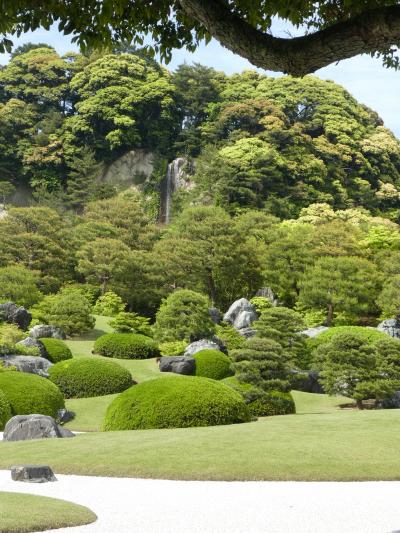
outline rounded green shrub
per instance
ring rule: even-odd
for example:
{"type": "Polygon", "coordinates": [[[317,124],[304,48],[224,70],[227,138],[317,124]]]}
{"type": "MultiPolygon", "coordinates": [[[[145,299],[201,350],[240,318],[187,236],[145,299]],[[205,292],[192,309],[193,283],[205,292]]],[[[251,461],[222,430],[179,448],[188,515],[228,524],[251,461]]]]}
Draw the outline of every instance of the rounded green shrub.
{"type": "Polygon", "coordinates": [[[10,403],[2,390],[0,390],[0,430],[3,430],[5,425],[7,422],[11,417],[12,416],[10,403]]]}
{"type": "Polygon", "coordinates": [[[71,359],[72,357],[72,353],[68,346],[62,340],[51,338],[41,338],[40,341],[44,345],[46,352],[46,358],[53,363],[57,363],[61,361],[71,359]]]}
{"type": "Polygon", "coordinates": [[[49,369],[50,380],[58,386],[66,398],[81,398],[99,396],[121,392],[130,387],[133,383],[131,375],[129,371],[113,361],[109,361],[98,358],[82,357],[59,362],[49,369]]]}
{"type": "Polygon", "coordinates": [[[333,327],[321,333],[315,337],[307,339],[307,344],[310,349],[313,350],[323,344],[328,343],[332,340],[332,338],[338,334],[347,333],[356,335],[361,339],[370,342],[374,342],[379,340],[388,338],[387,334],[373,328],[358,326],[336,326],[338,327],[333,327]]]}
{"type": "Polygon", "coordinates": [[[98,338],[95,342],[93,352],[104,356],[123,359],[145,359],[159,356],[160,354],[157,343],[150,338],[141,334],[121,333],[109,333],[98,338]]]}
{"type": "Polygon", "coordinates": [[[12,415],[41,414],[56,417],[58,410],[64,408],[64,399],[62,394],[58,387],[48,379],[32,374],[13,371],[14,372],[0,372],[0,388],[6,396],[11,406],[12,415]]]}
{"type": "Polygon", "coordinates": [[[242,395],[252,416],[270,416],[292,414],[296,413],[295,404],[292,395],[289,393],[278,391],[264,391],[248,383],[241,382],[234,376],[223,379],[223,383],[227,385],[242,395]]]}
{"type": "Polygon", "coordinates": [[[189,376],[183,377],[174,376],[161,379],[146,381],[120,394],[108,407],[103,427],[106,431],[204,426],[230,424],[249,421],[250,417],[249,411],[240,394],[223,384],[210,379],[189,376]]]}
{"type": "Polygon", "coordinates": [[[216,380],[220,380],[232,375],[230,358],[217,349],[206,349],[198,352],[193,356],[196,361],[196,376],[207,377],[216,380]]]}

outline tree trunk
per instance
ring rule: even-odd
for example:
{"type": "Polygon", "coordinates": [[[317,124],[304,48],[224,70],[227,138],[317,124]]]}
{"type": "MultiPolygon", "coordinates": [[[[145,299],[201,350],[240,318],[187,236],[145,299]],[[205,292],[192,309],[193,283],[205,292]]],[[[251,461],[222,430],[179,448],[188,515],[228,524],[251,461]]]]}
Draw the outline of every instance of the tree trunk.
{"type": "Polygon", "coordinates": [[[333,304],[328,304],[328,311],[326,321],[326,326],[329,327],[330,327],[333,320],[333,316],[334,310],[333,304]]]}
{"type": "Polygon", "coordinates": [[[250,24],[243,18],[233,12],[227,0],[179,0],[180,5],[186,14],[204,26],[210,34],[231,51],[247,59],[254,65],[263,69],[281,72],[297,76],[303,76],[335,62],[365,53],[387,50],[392,46],[397,46],[400,39],[400,5],[395,5],[366,10],[354,17],[333,24],[324,29],[297,38],[279,38],[263,32],[250,24]]]}
{"type": "Polygon", "coordinates": [[[363,400],[356,400],[356,404],[358,409],[361,410],[365,409],[364,408],[363,404],[363,400]]]}

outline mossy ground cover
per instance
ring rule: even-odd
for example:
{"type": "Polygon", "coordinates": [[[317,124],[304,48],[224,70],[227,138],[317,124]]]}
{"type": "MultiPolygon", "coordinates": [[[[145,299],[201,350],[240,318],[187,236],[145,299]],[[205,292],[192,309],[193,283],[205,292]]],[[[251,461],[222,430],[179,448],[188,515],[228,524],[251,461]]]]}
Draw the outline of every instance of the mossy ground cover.
{"type": "Polygon", "coordinates": [[[67,501],[51,498],[25,494],[0,492],[0,531],[3,533],[27,533],[33,531],[44,531],[57,528],[78,526],[94,522],[97,518],[95,514],[87,508],[67,501]]]}

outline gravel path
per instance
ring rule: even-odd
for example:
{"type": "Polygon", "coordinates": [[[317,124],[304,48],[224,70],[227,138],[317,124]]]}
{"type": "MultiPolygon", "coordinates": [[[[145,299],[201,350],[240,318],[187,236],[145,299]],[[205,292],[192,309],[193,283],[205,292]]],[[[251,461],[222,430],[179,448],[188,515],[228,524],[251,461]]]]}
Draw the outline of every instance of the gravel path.
{"type": "Polygon", "coordinates": [[[102,533],[307,533],[387,533],[400,530],[400,510],[399,506],[400,482],[328,483],[278,482],[195,482],[74,476],[58,475],[57,483],[37,484],[11,482],[9,471],[0,471],[0,490],[31,493],[61,498],[87,506],[99,516],[98,521],[91,525],[65,529],[53,530],[59,532],[102,533]]]}

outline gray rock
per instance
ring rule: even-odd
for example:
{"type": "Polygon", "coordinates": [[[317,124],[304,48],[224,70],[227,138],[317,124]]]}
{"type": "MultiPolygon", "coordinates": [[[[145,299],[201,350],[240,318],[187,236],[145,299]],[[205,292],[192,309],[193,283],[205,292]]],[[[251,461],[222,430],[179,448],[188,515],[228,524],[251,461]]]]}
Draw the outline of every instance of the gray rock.
{"type": "Polygon", "coordinates": [[[250,327],[253,322],[259,318],[257,314],[254,306],[245,298],[240,299],[235,301],[230,307],[224,316],[224,321],[231,323],[235,329],[241,329],[250,327]]]}
{"type": "Polygon", "coordinates": [[[377,326],[377,330],[385,333],[394,338],[400,338],[400,321],[396,318],[392,319],[388,319],[382,322],[377,326]]]}
{"type": "Polygon", "coordinates": [[[211,307],[210,309],[209,307],[209,314],[211,318],[211,319],[215,324],[219,324],[221,321],[222,315],[220,311],[216,308],[215,307],[211,307]]]}
{"type": "Polygon", "coordinates": [[[184,356],[189,357],[187,356],[192,356],[196,353],[203,350],[208,349],[222,350],[221,349],[221,345],[216,342],[216,340],[205,339],[201,339],[203,340],[196,341],[188,345],[186,349],[185,348],[184,356]]]}
{"type": "Polygon", "coordinates": [[[75,417],[75,413],[64,408],[63,409],[59,409],[57,413],[57,422],[58,422],[62,424],[66,423],[74,419],[75,417]]]}
{"type": "Polygon", "coordinates": [[[328,330],[329,328],[325,326],[318,326],[316,327],[310,328],[302,331],[301,333],[311,338],[313,338],[317,336],[321,333],[328,330]]]}
{"type": "Polygon", "coordinates": [[[171,372],[179,374],[188,375],[194,375],[196,366],[195,365],[195,361],[192,357],[178,356],[165,356],[160,358],[159,363],[159,368],[161,372],[171,372]]]}
{"type": "Polygon", "coordinates": [[[20,465],[18,466],[13,466],[11,469],[11,474],[12,480],[16,481],[25,482],[36,483],[53,482],[58,481],[54,474],[52,470],[49,466],[43,465],[20,465]]]}
{"type": "Polygon", "coordinates": [[[52,365],[52,363],[46,359],[38,356],[33,356],[15,355],[12,354],[8,355],[0,356],[0,361],[7,367],[12,366],[16,367],[17,371],[35,374],[45,378],[49,377],[48,370],[52,365]]]}
{"type": "Polygon", "coordinates": [[[53,417],[37,414],[32,414],[30,415],[18,415],[11,418],[7,423],[4,429],[3,439],[6,441],[15,441],[54,438],[70,438],[75,436],[71,431],[58,425],[53,417]]]}
{"type": "Polygon", "coordinates": [[[257,291],[256,296],[260,296],[266,298],[270,300],[273,306],[275,306],[279,305],[279,302],[271,288],[267,287],[263,287],[257,291]]]}
{"type": "Polygon", "coordinates": [[[44,345],[41,341],[35,338],[31,337],[28,337],[20,341],[16,344],[24,346],[28,348],[37,348],[39,351],[41,357],[45,357],[48,355],[44,345]]]}
{"type": "Polygon", "coordinates": [[[247,339],[255,336],[256,334],[256,330],[250,327],[246,327],[248,328],[243,328],[238,330],[239,334],[246,338],[247,339]]]}
{"type": "Polygon", "coordinates": [[[8,323],[12,323],[18,325],[19,329],[26,330],[31,322],[32,316],[24,307],[19,306],[12,302],[7,302],[0,305],[0,319],[8,323]]]}
{"type": "Polygon", "coordinates": [[[59,328],[55,326],[51,325],[37,325],[31,328],[29,332],[29,336],[36,339],[45,338],[52,338],[64,340],[66,337],[65,333],[59,328]]]}

